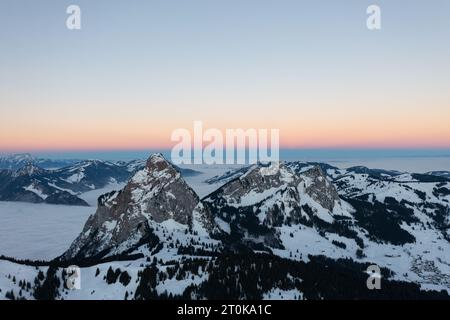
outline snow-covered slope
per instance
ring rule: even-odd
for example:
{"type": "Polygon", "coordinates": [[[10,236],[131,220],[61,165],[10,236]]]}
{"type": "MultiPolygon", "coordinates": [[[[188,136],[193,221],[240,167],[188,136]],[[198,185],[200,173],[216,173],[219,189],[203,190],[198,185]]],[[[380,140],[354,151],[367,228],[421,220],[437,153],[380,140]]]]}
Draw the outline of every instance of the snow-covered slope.
{"type": "Polygon", "coordinates": [[[269,247],[284,248],[283,242],[280,238],[280,228],[288,226],[309,223],[317,219],[327,223],[334,222],[334,216],[350,216],[345,209],[346,205],[339,199],[337,192],[319,167],[313,167],[299,175],[282,163],[275,173],[266,174],[266,165],[256,165],[248,169],[245,173],[230,181],[207,197],[202,200],[214,214],[222,226],[226,225],[232,236],[237,237],[248,243],[258,245],[260,250],[264,244],[269,247]]]}
{"type": "Polygon", "coordinates": [[[111,185],[117,185],[129,179],[130,174],[125,167],[121,167],[108,162],[96,160],[86,160],[70,166],[55,170],[46,170],[30,163],[16,170],[0,170],[0,201],[17,201],[37,203],[44,202],[53,204],[74,205],[88,205],[82,198],[81,194],[96,190],[105,188],[111,185]]]}
{"type": "Polygon", "coordinates": [[[40,168],[32,164],[29,164],[15,171],[9,170],[0,170],[0,201],[16,201],[36,203],[60,204],[85,206],[89,205],[85,201],[77,197],[72,191],[58,187],[50,178],[52,174],[51,172],[40,168]]]}
{"type": "Polygon", "coordinates": [[[119,166],[110,162],[97,160],[87,160],[68,167],[52,171],[49,178],[54,184],[63,189],[68,189],[78,194],[102,188],[112,183],[120,183],[128,180],[130,174],[125,167],[119,166]]]}
{"type": "Polygon", "coordinates": [[[192,299],[215,298],[255,299],[270,298],[276,293],[291,297],[311,299],[326,298],[419,298],[428,297],[449,298],[448,294],[425,290],[450,291],[449,192],[450,182],[440,177],[354,167],[347,170],[316,163],[281,163],[274,171],[261,164],[227,173],[223,180],[218,176],[214,183],[225,183],[201,200],[184,180],[178,169],[158,154],[150,157],[143,169],[137,171],[122,190],[99,197],[97,212],[88,219],[83,230],[64,255],[48,268],[41,266],[36,270],[21,266],[15,271],[13,262],[0,262],[7,271],[0,274],[0,283],[5,292],[14,290],[16,297],[19,289],[7,275],[16,273],[25,280],[38,279],[30,297],[42,298],[41,286],[43,282],[56,278],[64,282],[63,266],[76,263],[82,267],[82,289],[73,291],[54,285],[51,298],[78,299],[144,299],[178,297],[192,299]],[[367,291],[365,270],[370,263],[382,267],[383,290],[367,291]],[[46,277],[38,276],[39,269],[46,277]]]}

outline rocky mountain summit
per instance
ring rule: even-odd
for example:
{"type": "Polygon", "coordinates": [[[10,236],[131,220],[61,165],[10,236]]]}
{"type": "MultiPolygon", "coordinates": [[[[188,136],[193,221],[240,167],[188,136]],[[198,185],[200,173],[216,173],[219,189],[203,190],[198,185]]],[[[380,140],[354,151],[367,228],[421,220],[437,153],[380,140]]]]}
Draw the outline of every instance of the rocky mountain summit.
{"type": "Polygon", "coordinates": [[[62,258],[66,259],[99,256],[107,254],[117,254],[128,251],[152,236],[152,231],[156,225],[169,220],[179,224],[187,226],[192,229],[194,222],[194,210],[199,203],[199,198],[183,179],[179,171],[160,154],[155,154],[149,158],[144,168],[136,173],[122,190],[105,195],[99,198],[97,212],[89,218],[82,232],[62,258]]]}
{"type": "Polygon", "coordinates": [[[284,248],[280,235],[280,227],[309,223],[317,219],[329,224],[334,221],[334,215],[347,215],[342,208],[341,201],[335,188],[328,180],[326,176],[319,167],[313,167],[299,175],[281,162],[273,173],[267,174],[267,166],[260,164],[248,168],[246,172],[231,180],[203,200],[211,212],[215,213],[216,219],[222,227],[234,238],[238,238],[249,244],[255,245],[260,248],[266,247],[284,248]]]}

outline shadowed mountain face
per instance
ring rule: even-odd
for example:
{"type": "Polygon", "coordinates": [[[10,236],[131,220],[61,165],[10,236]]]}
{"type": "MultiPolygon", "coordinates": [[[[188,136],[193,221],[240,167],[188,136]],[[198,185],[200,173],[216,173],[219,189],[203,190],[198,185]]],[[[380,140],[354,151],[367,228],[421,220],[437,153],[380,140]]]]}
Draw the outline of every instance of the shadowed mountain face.
{"type": "Polygon", "coordinates": [[[55,185],[49,178],[52,174],[45,170],[30,164],[16,171],[6,170],[0,170],[0,201],[16,201],[36,203],[62,204],[69,205],[89,206],[86,202],[78,197],[70,190],[63,189],[55,185]]]}
{"type": "Polygon", "coordinates": [[[111,183],[125,182],[129,179],[130,174],[126,168],[107,161],[93,160],[87,160],[75,164],[71,166],[48,172],[48,177],[51,180],[61,188],[70,190],[78,194],[92,190],[99,189],[104,187],[111,183]]]}
{"type": "Polygon", "coordinates": [[[263,246],[282,248],[283,244],[279,237],[281,233],[277,229],[287,225],[298,224],[316,219],[321,219],[325,222],[334,220],[333,216],[342,210],[339,197],[334,187],[327,179],[320,167],[314,167],[298,175],[282,163],[275,172],[267,174],[264,165],[256,165],[248,169],[247,172],[230,181],[207,197],[202,200],[216,218],[229,226],[230,237],[241,240],[251,246],[265,247],[263,246]]]}
{"type": "Polygon", "coordinates": [[[134,174],[125,187],[120,192],[113,192],[100,198],[97,212],[89,218],[81,235],[77,238],[63,258],[68,259],[124,252],[137,245],[143,240],[151,236],[153,225],[170,220],[182,225],[192,228],[193,224],[193,212],[200,199],[181,177],[181,173],[158,153],[149,158],[144,168],[134,174]]]}
{"type": "Polygon", "coordinates": [[[55,170],[46,170],[30,163],[16,170],[0,170],[0,201],[19,201],[37,203],[43,202],[52,204],[75,205],[80,205],[87,206],[86,202],[78,197],[85,192],[102,188],[111,183],[125,182],[129,177],[129,172],[124,168],[107,162],[90,160],[81,162],[69,167],[55,170]]]}

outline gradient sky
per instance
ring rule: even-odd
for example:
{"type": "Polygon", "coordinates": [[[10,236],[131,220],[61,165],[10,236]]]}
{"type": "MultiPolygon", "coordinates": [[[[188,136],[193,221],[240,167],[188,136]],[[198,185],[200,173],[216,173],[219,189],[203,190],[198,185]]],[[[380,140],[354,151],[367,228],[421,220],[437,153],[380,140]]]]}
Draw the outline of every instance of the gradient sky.
{"type": "Polygon", "coordinates": [[[170,134],[176,128],[192,128],[193,120],[203,120],[205,128],[279,128],[282,147],[290,148],[450,148],[450,0],[419,1],[302,0],[163,0],[159,1],[55,0],[0,0],[0,152],[17,151],[165,148],[171,147],[170,134]],[[70,31],[65,27],[66,7],[77,3],[82,9],[82,31],[70,31]],[[369,31],[366,27],[366,7],[375,3],[382,8],[382,31],[369,31]]]}

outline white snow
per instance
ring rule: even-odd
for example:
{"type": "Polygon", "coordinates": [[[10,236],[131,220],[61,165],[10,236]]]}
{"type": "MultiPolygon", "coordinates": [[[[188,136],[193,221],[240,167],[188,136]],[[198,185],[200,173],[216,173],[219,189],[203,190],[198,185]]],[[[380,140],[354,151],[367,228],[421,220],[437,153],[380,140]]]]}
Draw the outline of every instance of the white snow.
{"type": "Polygon", "coordinates": [[[297,289],[283,290],[278,288],[274,288],[269,291],[263,294],[263,300],[302,300],[303,298],[303,293],[301,292],[297,289]]]}
{"type": "Polygon", "coordinates": [[[23,188],[24,189],[28,191],[32,192],[39,196],[41,199],[45,200],[48,196],[42,192],[43,191],[37,188],[36,188],[34,184],[32,184],[28,186],[23,188]]]}
{"type": "Polygon", "coordinates": [[[218,217],[216,217],[215,220],[220,229],[229,234],[231,233],[231,231],[229,223],[226,222],[218,217]]]}
{"type": "Polygon", "coordinates": [[[98,197],[106,193],[108,193],[112,191],[118,191],[124,188],[126,184],[127,183],[109,183],[108,185],[103,188],[90,191],[89,191],[78,196],[80,198],[84,200],[91,206],[96,207],[97,205],[97,201],[98,197]]]}
{"type": "Polygon", "coordinates": [[[53,183],[48,183],[48,185],[57,189],[63,191],[67,192],[73,195],[78,195],[78,194],[69,189],[62,188],[53,183]]]}
{"type": "Polygon", "coordinates": [[[84,172],[82,171],[80,171],[70,176],[66,179],[64,180],[70,183],[79,183],[85,176],[84,172]]]}
{"type": "Polygon", "coordinates": [[[117,221],[107,221],[103,223],[104,227],[105,225],[106,231],[111,232],[117,225],[117,221]]]}

